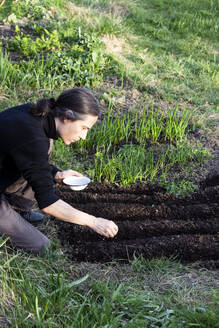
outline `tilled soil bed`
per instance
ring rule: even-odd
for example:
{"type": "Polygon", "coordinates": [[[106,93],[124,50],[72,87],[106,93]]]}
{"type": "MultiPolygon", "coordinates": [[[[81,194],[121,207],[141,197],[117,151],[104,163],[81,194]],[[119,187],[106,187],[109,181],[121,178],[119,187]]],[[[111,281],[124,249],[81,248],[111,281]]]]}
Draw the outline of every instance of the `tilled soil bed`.
{"type": "Polygon", "coordinates": [[[219,189],[218,175],[203,182],[199,190],[187,196],[177,196],[167,193],[166,190],[156,185],[141,184],[132,186],[128,188],[107,184],[93,184],[83,191],[79,192],[71,191],[63,187],[56,190],[61,198],[76,208],[95,216],[113,220],[119,227],[119,231],[116,237],[109,239],[102,237],[85,227],[57,221],[59,237],[68,255],[73,261],[106,262],[116,260],[126,261],[132,259],[134,255],[142,254],[145,258],[151,259],[155,257],[176,257],[183,263],[199,262],[208,267],[214,268],[219,267],[219,189]]]}

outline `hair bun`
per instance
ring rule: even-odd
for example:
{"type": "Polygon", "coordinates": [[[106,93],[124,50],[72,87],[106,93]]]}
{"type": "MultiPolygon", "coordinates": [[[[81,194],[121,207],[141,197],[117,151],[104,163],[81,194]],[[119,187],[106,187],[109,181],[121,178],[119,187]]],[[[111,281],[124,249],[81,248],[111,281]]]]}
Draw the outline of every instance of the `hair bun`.
{"type": "Polygon", "coordinates": [[[50,98],[49,100],[50,102],[50,106],[52,110],[56,105],[56,101],[55,98],[50,98]]]}

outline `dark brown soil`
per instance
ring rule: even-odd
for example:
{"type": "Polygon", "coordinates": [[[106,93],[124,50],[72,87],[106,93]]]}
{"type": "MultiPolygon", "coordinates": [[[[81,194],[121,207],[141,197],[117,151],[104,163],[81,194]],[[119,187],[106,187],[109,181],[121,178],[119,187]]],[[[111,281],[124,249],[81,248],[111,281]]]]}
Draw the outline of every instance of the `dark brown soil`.
{"type": "Polygon", "coordinates": [[[57,222],[60,239],[69,257],[73,260],[79,261],[106,262],[116,260],[126,261],[132,259],[134,255],[140,254],[149,259],[156,257],[175,257],[184,263],[200,262],[204,265],[212,267],[219,267],[219,187],[218,174],[203,181],[198,191],[186,196],[178,196],[169,194],[162,188],[156,185],[141,184],[132,186],[128,188],[107,184],[100,185],[96,184],[91,185],[82,192],[73,192],[63,187],[57,190],[61,198],[76,208],[96,216],[113,220],[119,227],[119,232],[115,238],[109,239],[99,236],[88,228],[63,222],[57,222]]]}

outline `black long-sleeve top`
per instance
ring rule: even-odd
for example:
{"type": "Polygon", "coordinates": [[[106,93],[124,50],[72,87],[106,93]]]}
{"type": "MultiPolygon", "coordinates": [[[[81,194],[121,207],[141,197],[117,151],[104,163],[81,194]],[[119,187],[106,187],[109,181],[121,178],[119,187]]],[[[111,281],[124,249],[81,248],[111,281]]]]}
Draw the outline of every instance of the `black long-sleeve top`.
{"type": "Polygon", "coordinates": [[[38,203],[39,208],[42,209],[56,202],[59,198],[54,191],[54,176],[59,169],[54,166],[49,164],[48,152],[50,144],[50,139],[58,139],[54,118],[50,114],[45,118],[33,116],[29,110],[31,103],[18,106],[7,109],[0,113],[0,194],[4,192],[6,188],[12,184],[21,176],[25,178],[35,193],[35,197],[38,203]]]}

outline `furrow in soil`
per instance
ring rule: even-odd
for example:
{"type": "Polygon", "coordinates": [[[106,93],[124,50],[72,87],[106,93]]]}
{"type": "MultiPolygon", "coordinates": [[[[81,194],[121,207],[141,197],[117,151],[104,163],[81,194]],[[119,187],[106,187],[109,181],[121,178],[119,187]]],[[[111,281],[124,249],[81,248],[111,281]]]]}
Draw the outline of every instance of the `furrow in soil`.
{"type": "Polygon", "coordinates": [[[175,257],[185,263],[198,262],[211,267],[217,267],[219,260],[219,187],[215,180],[210,180],[202,183],[197,191],[186,196],[173,195],[166,192],[165,188],[155,185],[134,185],[128,188],[105,184],[92,184],[84,191],[76,192],[63,188],[56,189],[59,196],[74,207],[86,213],[114,221],[119,226],[119,233],[112,239],[107,239],[97,234],[88,228],[60,221],[56,221],[59,237],[68,255],[74,260],[82,261],[107,262],[115,259],[125,261],[132,259],[134,255],[141,254],[146,258],[161,257],[175,257]]]}

